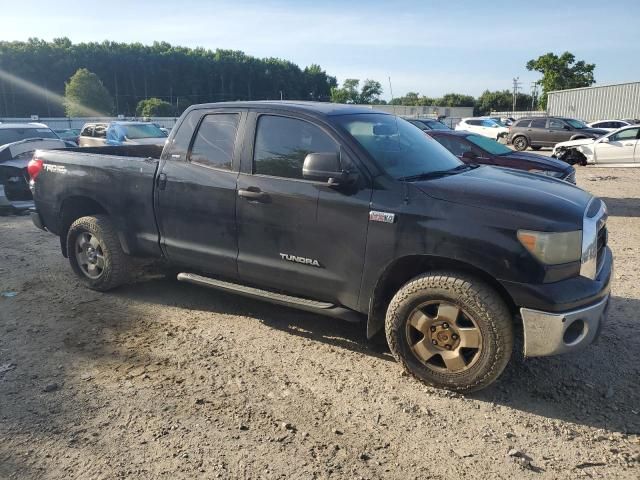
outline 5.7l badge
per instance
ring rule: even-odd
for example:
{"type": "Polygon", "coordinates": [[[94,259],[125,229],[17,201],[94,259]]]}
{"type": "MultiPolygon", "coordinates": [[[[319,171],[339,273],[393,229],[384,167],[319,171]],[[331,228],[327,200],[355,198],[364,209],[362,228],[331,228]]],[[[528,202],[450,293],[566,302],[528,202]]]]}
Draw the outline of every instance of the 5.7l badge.
{"type": "Polygon", "coordinates": [[[395,219],[395,214],[386,212],[378,211],[373,211],[373,210],[369,212],[369,220],[374,221],[386,223],[394,223],[395,219]]]}

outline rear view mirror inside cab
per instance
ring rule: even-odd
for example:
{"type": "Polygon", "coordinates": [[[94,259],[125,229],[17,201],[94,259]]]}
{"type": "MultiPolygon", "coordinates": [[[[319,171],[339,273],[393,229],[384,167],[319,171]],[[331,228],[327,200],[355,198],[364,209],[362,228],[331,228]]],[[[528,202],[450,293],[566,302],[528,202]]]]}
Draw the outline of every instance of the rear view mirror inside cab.
{"type": "Polygon", "coordinates": [[[377,124],[373,126],[373,134],[375,135],[386,136],[393,135],[397,133],[396,129],[390,125],[382,124],[377,124]]]}

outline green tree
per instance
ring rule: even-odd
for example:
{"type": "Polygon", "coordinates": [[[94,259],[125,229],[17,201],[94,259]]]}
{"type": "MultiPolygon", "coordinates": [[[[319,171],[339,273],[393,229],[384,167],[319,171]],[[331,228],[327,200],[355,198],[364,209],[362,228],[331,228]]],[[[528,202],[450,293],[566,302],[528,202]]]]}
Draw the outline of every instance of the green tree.
{"type": "Polygon", "coordinates": [[[436,105],[440,106],[457,107],[475,107],[475,99],[473,96],[456,93],[448,93],[441,98],[436,101],[436,105]]]}
{"type": "MultiPolygon", "coordinates": [[[[475,115],[487,115],[494,111],[511,111],[513,108],[513,96],[512,92],[508,90],[494,91],[485,90],[477,99],[474,111],[475,115]]],[[[535,105],[532,106],[532,99],[531,95],[525,94],[518,94],[516,104],[516,111],[527,111],[535,108],[535,105]]]]}
{"type": "Polygon", "coordinates": [[[546,108],[547,96],[550,91],[592,86],[595,82],[594,73],[595,64],[589,64],[584,61],[576,61],[575,56],[569,52],[564,52],[562,55],[558,56],[550,52],[527,62],[526,67],[529,71],[539,71],[542,75],[542,79],[537,82],[542,88],[542,94],[540,98],[540,104],[542,108],[546,108]]]}
{"type": "Polygon", "coordinates": [[[70,77],[69,82],[65,84],[65,88],[64,103],[67,116],[91,116],[108,114],[112,113],[113,107],[113,99],[98,76],[85,68],[80,68],[70,77]]]}
{"type": "Polygon", "coordinates": [[[141,100],[136,107],[136,115],[143,117],[164,117],[171,116],[175,113],[173,107],[170,103],[157,98],[148,98],[150,99],[141,100]]]}
{"type": "Polygon", "coordinates": [[[85,68],[97,75],[114,98],[115,112],[134,116],[139,101],[155,96],[168,101],[176,107],[176,115],[191,104],[231,100],[280,99],[280,93],[287,99],[329,101],[331,88],[338,86],[335,77],[330,76],[316,64],[303,69],[291,62],[276,58],[258,58],[247,55],[240,51],[182,47],[163,42],[155,42],[149,45],[108,41],[83,43],[74,43],[65,37],[48,41],[33,38],[26,41],[0,41],[0,115],[9,117],[36,114],[44,116],[62,116],[65,110],[64,100],[65,83],[80,68],[85,68]],[[2,76],[1,72],[10,72],[11,76],[2,76]]]}
{"type": "Polygon", "coordinates": [[[359,79],[345,79],[341,87],[333,87],[331,90],[331,101],[335,103],[366,104],[380,104],[379,97],[383,91],[380,82],[369,79],[365,80],[361,89],[359,89],[360,82],[359,79]]]}
{"type": "Polygon", "coordinates": [[[382,93],[382,87],[380,82],[370,79],[366,79],[363,84],[359,97],[358,103],[365,104],[370,104],[374,103],[379,102],[379,97],[382,93]]]}

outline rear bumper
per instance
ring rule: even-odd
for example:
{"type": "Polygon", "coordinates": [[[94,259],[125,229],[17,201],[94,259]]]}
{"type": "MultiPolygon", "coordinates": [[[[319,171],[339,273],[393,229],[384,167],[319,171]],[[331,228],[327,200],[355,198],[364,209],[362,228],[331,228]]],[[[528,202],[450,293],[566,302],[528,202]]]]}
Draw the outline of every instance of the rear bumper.
{"type": "Polygon", "coordinates": [[[525,308],[520,308],[524,332],[524,356],[531,357],[555,355],[579,350],[590,344],[599,336],[602,326],[605,321],[609,304],[609,294],[603,299],[590,306],[579,309],[561,313],[553,313],[525,308]]]}
{"type": "Polygon", "coordinates": [[[33,209],[30,212],[30,217],[34,225],[38,228],[44,231],[46,231],[47,230],[38,211],[33,209]]]}

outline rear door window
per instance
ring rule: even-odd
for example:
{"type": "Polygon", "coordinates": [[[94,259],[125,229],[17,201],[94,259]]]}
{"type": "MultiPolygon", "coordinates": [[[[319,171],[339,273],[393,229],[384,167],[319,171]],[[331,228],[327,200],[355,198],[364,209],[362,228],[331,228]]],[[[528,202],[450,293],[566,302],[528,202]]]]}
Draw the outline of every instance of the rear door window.
{"type": "Polygon", "coordinates": [[[233,162],[233,156],[240,115],[236,113],[207,114],[202,120],[192,146],[189,158],[190,162],[210,167],[231,170],[233,162]]]}

